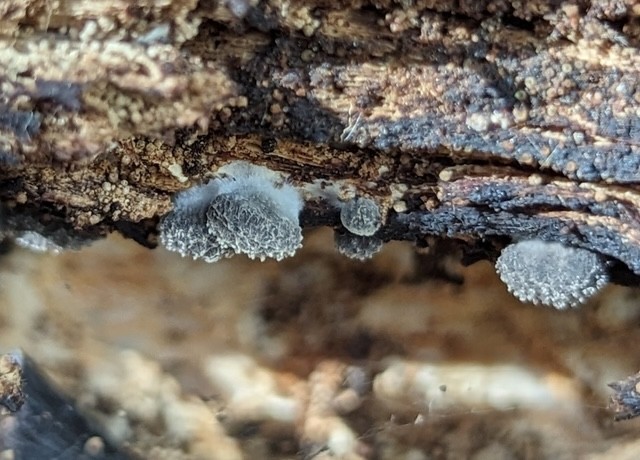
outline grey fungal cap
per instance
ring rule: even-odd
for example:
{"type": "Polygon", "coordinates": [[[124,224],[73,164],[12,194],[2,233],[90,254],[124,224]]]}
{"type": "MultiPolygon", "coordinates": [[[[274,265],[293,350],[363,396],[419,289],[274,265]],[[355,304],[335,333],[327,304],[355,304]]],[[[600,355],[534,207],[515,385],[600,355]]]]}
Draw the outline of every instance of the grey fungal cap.
{"type": "Polygon", "coordinates": [[[608,275],[605,263],[599,255],[587,250],[564,245],[560,243],[537,240],[528,240],[513,244],[505,248],[496,262],[496,270],[510,292],[521,301],[552,306],[558,309],[564,309],[583,303],[599,291],[608,281],[608,275]]]}
{"type": "Polygon", "coordinates": [[[301,246],[302,234],[298,216],[303,206],[303,202],[297,189],[285,183],[281,175],[266,168],[243,162],[233,162],[221,168],[219,177],[207,183],[177,194],[174,200],[174,210],[163,219],[160,225],[160,240],[167,249],[210,262],[237,254],[245,254],[249,257],[264,260],[269,257],[279,260],[292,255],[301,246]]]}
{"type": "Polygon", "coordinates": [[[200,212],[193,210],[177,209],[165,216],[160,225],[160,240],[164,247],[171,251],[178,252],[184,257],[188,256],[194,259],[202,259],[207,262],[215,262],[227,257],[231,257],[234,253],[230,249],[222,247],[216,240],[209,235],[206,228],[206,219],[204,211],[200,212]]]}
{"type": "Polygon", "coordinates": [[[356,235],[365,236],[370,236],[376,233],[382,224],[382,217],[380,209],[377,203],[371,199],[358,197],[344,203],[341,209],[340,218],[343,225],[348,231],[356,235]]]}
{"type": "Polygon", "coordinates": [[[373,237],[356,235],[346,232],[343,233],[335,231],[334,234],[334,240],[337,250],[342,254],[352,259],[363,261],[371,258],[380,251],[383,245],[383,241],[379,238],[373,237]]]}
{"type": "Polygon", "coordinates": [[[222,244],[233,249],[237,253],[242,253],[253,259],[263,260],[270,258],[281,260],[286,257],[293,256],[302,243],[302,233],[298,222],[284,216],[277,203],[264,194],[257,192],[244,194],[240,193],[218,195],[212,202],[207,212],[208,229],[211,235],[222,244]]]}

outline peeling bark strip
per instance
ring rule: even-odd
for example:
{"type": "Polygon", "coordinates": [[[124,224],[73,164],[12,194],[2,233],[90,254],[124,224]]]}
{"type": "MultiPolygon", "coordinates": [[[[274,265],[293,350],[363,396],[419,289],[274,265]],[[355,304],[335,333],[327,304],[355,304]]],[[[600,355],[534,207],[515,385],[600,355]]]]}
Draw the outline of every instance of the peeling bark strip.
{"type": "MultiPolygon", "coordinates": [[[[58,221],[61,226],[94,234],[123,230],[149,245],[157,218],[170,210],[173,193],[206,181],[221,165],[238,158],[289,174],[293,184],[302,187],[332,185],[341,188],[344,201],[356,193],[376,198],[388,220],[378,233],[385,239],[413,239],[423,244],[426,235],[448,236],[481,249],[491,258],[510,239],[537,237],[596,251],[640,277],[640,7],[634,2],[621,0],[581,2],[459,1],[418,0],[410,5],[389,0],[351,2],[230,0],[223,2],[190,0],[130,2],[114,0],[108,2],[9,0],[0,7],[0,195],[8,215],[37,215],[44,226],[58,221]]],[[[302,225],[341,225],[334,205],[322,200],[308,203],[302,215],[302,225]]]]}

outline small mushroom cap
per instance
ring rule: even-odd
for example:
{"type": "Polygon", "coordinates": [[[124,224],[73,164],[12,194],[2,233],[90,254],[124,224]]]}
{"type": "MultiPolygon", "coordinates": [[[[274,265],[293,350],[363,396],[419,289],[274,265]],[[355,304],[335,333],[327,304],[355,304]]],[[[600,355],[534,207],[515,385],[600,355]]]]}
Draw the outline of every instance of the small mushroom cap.
{"type": "Polygon", "coordinates": [[[178,208],[164,217],[160,224],[160,241],[165,248],[171,251],[180,253],[184,257],[188,256],[197,259],[202,259],[207,262],[215,262],[233,255],[233,251],[220,245],[206,230],[205,213],[198,209],[189,208],[185,209],[178,208]]]}
{"type": "Polygon", "coordinates": [[[246,194],[225,194],[217,196],[212,202],[207,212],[207,227],[210,235],[223,246],[231,248],[235,253],[242,253],[253,259],[273,258],[279,260],[294,255],[302,242],[302,232],[298,223],[283,215],[277,203],[264,194],[255,192],[246,194]]]}
{"type": "Polygon", "coordinates": [[[371,199],[358,197],[344,203],[341,209],[340,217],[342,225],[350,232],[356,235],[363,236],[371,236],[377,232],[382,224],[382,217],[380,209],[377,203],[371,199]]]}
{"type": "Polygon", "coordinates": [[[243,162],[233,162],[220,169],[221,176],[209,182],[177,194],[174,200],[174,210],[162,219],[160,226],[160,238],[163,245],[168,249],[182,254],[212,262],[240,253],[262,260],[269,258],[280,260],[293,255],[301,245],[302,233],[299,223],[299,214],[303,206],[303,201],[297,189],[284,182],[281,175],[266,168],[243,162]]]}
{"type": "Polygon", "coordinates": [[[558,309],[565,309],[583,303],[597,293],[608,281],[608,273],[605,263],[599,255],[584,249],[568,246],[555,242],[547,242],[540,240],[527,240],[507,246],[496,261],[496,271],[511,293],[521,301],[552,306],[558,309]]]}

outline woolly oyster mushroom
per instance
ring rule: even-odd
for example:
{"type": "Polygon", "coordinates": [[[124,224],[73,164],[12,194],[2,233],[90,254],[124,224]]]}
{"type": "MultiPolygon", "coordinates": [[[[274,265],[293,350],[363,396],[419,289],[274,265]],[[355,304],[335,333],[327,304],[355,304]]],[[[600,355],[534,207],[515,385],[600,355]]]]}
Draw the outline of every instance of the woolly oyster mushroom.
{"type": "Polygon", "coordinates": [[[293,255],[302,244],[302,233],[299,223],[299,214],[304,204],[298,190],[285,182],[281,175],[266,168],[243,162],[235,162],[220,168],[218,177],[205,184],[178,194],[174,200],[174,210],[163,219],[160,226],[161,243],[168,249],[182,254],[212,262],[237,254],[244,254],[253,259],[264,260],[268,258],[279,260],[293,255]]]}
{"type": "Polygon", "coordinates": [[[560,243],[537,240],[528,240],[511,244],[503,250],[496,263],[496,270],[510,292],[521,301],[552,306],[558,309],[565,309],[583,303],[597,293],[609,281],[606,264],[599,255],[587,250],[564,245],[560,243]]]}

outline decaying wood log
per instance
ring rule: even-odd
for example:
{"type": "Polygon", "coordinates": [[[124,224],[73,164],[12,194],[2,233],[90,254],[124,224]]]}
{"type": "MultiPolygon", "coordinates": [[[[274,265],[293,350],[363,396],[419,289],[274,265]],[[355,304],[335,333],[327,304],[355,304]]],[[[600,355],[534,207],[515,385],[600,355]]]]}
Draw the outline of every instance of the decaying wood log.
{"type": "MultiPolygon", "coordinates": [[[[552,1],[527,2],[500,0],[450,2],[437,0],[329,2],[321,0],[230,0],[224,1],[166,0],[84,2],[77,0],[9,0],[0,4],[0,192],[5,217],[16,230],[37,227],[42,234],[64,231],[78,242],[117,230],[152,248],[158,218],[170,211],[172,194],[206,180],[221,165],[237,158],[290,174],[290,181],[298,186],[331,185],[345,198],[359,192],[382,203],[387,222],[378,234],[385,240],[408,239],[423,245],[433,235],[461,241],[468,261],[495,257],[503,245],[513,239],[542,238],[592,250],[609,259],[614,280],[628,283],[640,275],[640,49],[640,6],[632,0],[552,1]]],[[[303,226],[339,225],[338,212],[328,201],[308,199],[302,218],[303,226]]]]}

